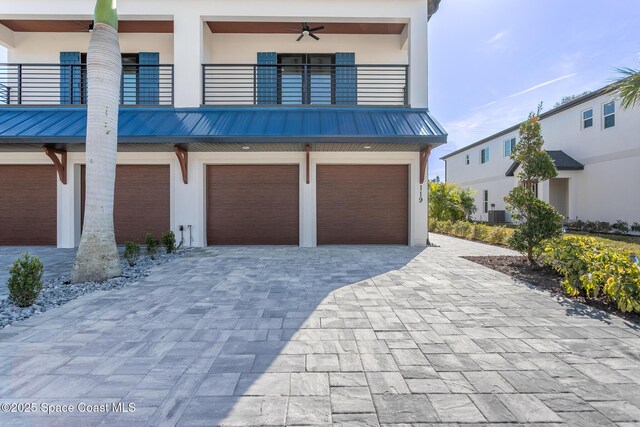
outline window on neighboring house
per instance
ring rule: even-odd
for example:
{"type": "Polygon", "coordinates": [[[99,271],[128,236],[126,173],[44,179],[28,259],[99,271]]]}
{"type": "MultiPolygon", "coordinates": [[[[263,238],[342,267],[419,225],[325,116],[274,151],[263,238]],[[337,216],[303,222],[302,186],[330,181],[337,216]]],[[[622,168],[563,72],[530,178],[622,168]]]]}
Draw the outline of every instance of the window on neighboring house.
{"type": "Polygon", "coordinates": [[[483,211],[484,213],[488,213],[489,209],[489,195],[488,190],[484,190],[483,193],[483,211]]]}
{"type": "Polygon", "coordinates": [[[480,151],[480,160],[481,164],[484,164],[488,162],[489,160],[489,147],[486,147],[480,151]]]}
{"type": "Polygon", "coordinates": [[[504,143],[504,157],[510,157],[513,152],[515,151],[516,143],[516,138],[510,138],[512,139],[505,140],[504,143]]]}
{"type": "Polygon", "coordinates": [[[470,158],[469,154],[466,154],[465,157],[465,165],[470,165],[470,158]]]}
{"type": "Polygon", "coordinates": [[[604,116],[604,128],[606,129],[615,126],[615,103],[616,102],[612,101],[611,102],[604,104],[603,110],[604,116]]]}
{"type": "Polygon", "coordinates": [[[582,126],[584,130],[593,126],[593,109],[589,109],[587,110],[582,112],[582,126]]]}

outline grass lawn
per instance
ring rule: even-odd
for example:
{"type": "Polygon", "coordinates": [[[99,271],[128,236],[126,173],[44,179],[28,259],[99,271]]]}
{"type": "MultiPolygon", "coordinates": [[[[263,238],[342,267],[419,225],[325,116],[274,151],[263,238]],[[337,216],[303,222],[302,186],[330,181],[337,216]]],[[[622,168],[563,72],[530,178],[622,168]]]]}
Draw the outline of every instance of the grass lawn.
{"type": "Polygon", "coordinates": [[[640,256],[640,236],[611,235],[607,234],[593,234],[577,231],[568,231],[568,234],[581,235],[592,237],[605,244],[618,250],[624,250],[632,252],[640,256]]]}

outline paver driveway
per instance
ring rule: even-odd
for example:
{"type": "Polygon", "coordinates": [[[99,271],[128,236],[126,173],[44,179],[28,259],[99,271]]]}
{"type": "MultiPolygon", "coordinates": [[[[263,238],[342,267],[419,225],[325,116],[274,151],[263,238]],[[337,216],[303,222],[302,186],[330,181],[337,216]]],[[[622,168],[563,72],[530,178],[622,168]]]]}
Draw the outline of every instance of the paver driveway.
{"type": "Polygon", "coordinates": [[[0,402],[72,404],[135,403],[135,413],[66,414],[47,417],[37,414],[0,414],[0,425],[60,424],[167,425],[354,424],[544,422],[597,426],[640,421],[640,332],[624,321],[560,301],[457,256],[511,251],[434,235],[438,247],[421,251],[406,247],[252,248],[215,248],[204,250],[160,267],[142,283],[117,291],[90,294],[65,306],[0,331],[0,402]]]}

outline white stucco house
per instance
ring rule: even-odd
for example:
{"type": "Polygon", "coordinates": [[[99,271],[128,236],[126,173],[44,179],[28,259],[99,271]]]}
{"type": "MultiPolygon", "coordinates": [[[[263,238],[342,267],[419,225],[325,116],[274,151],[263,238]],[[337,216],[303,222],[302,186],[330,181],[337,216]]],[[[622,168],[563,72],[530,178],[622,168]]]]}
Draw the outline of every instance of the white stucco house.
{"type": "MultiPolygon", "coordinates": [[[[640,108],[622,109],[616,92],[608,86],[541,114],[540,120],[545,146],[558,168],[558,177],[539,184],[538,196],[553,205],[565,218],[611,222],[622,220],[631,223],[640,221],[640,198],[637,193],[640,180],[640,108]]],[[[487,222],[492,211],[503,211],[505,207],[504,197],[517,183],[517,167],[509,156],[518,139],[518,124],[446,155],[442,158],[446,163],[446,181],[458,184],[464,188],[474,188],[477,211],[473,219],[487,222]]],[[[505,214],[506,221],[510,220],[509,213],[505,214]]]]}
{"type": "MultiPolygon", "coordinates": [[[[123,66],[114,216],[117,242],[142,240],[146,232],[157,234],[170,229],[188,245],[282,244],[309,247],[326,244],[396,244],[423,246],[427,241],[427,161],[432,147],[445,143],[447,135],[428,109],[428,21],[436,11],[440,0],[344,0],[340,2],[301,0],[158,0],[130,0],[119,2],[119,27],[123,66]]],[[[83,218],[86,106],[86,53],[89,42],[94,2],[77,0],[0,1],[0,43],[8,49],[8,62],[0,65],[0,201],[1,245],[53,245],[72,248],[79,243],[83,218]]]]}

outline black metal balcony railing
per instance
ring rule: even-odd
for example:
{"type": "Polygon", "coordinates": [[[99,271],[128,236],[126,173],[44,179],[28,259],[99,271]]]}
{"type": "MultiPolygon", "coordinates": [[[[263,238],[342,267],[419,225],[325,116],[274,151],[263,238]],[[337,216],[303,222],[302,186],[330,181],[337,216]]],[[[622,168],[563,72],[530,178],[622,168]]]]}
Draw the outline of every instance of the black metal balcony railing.
{"type": "Polygon", "coordinates": [[[354,106],[358,105],[381,106],[408,106],[408,65],[298,65],[226,64],[204,64],[203,69],[202,105],[337,105],[354,106]]]}
{"type": "MultiPolygon", "coordinates": [[[[0,105],[82,105],[87,103],[87,71],[86,64],[0,64],[0,105]]],[[[173,105],[174,95],[174,70],[172,64],[125,64],[123,68],[120,97],[121,105],[173,105]]]]}

